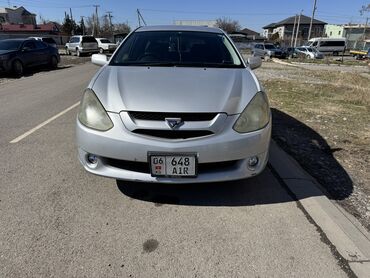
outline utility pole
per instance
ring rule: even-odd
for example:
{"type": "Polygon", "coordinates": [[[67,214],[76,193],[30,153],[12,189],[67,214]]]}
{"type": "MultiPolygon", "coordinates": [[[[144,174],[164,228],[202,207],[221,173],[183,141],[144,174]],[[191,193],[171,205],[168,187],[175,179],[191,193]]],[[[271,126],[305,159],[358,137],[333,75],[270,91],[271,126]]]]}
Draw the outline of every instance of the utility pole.
{"type": "Polygon", "coordinates": [[[364,28],[363,35],[362,34],[363,40],[363,48],[365,47],[366,43],[365,39],[366,41],[366,32],[369,18],[367,16],[366,21],[364,28]]]}
{"type": "Polygon", "coordinates": [[[141,20],[143,22],[145,26],[147,25],[142,15],[139,10],[140,9],[137,9],[137,13],[138,19],[139,27],[141,27],[141,20]]]}
{"type": "Polygon", "coordinates": [[[109,20],[110,30],[113,36],[113,31],[112,18],[112,14],[111,16],[112,12],[110,11],[109,11],[105,13],[109,14],[108,15],[109,20]]]}
{"type": "Polygon", "coordinates": [[[297,14],[296,14],[294,19],[294,23],[291,37],[291,41],[290,46],[293,47],[294,37],[296,24],[297,18],[297,14]]]}
{"type": "Polygon", "coordinates": [[[312,13],[312,17],[311,17],[309,30],[308,37],[308,41],[311,37],[311,34],[313,21],[315,14],[316,8],[317,10],[316,3],[317,5],[317,0],[314,0],[313,8],[312,13]]]}
{"type": "Polygon", "coordinates": [[[297,42],[299,31],[300,23],[302,12],[304,10],[301,10],[300,14],[299,14],[296,33],[295,39],[294,46],[295,48],[297,44],[297,42]]]}
{"type": "Polygon", "coordinates": [[[99,9],[100,5],[93,5],[95,8],[95,19],[94,23],[95,27],[94,30],[96,34],[93,34],[97,36],[99,35],[99,24],[98,11],[98,7],[99,9]]]}

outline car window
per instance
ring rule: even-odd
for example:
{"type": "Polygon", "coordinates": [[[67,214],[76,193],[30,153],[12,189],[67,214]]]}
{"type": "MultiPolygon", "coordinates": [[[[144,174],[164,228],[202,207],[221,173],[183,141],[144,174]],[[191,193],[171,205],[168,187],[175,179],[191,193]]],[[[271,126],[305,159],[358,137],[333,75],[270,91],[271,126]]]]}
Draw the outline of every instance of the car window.
{"type": "Polygon", "coordinates": [[[273,45],[268,44],[264,45],[265,47],[265,49],[275,49],[275,46],[273,45]]]}
{"type": "Polygon", "coordinates": [[[6,40],[2,40],[4,41],[0,41],[0,50],[17,50],[19,49],[22,42],[23,41],[16,41],[18,40],[11,41],[13,40],[8,41],[6,40]]]}
{"type": "Polygon", "coordinates": [[[52,38],[42,38],[42,41],[46,43],[55,44],[56,44],[55,40],[52,38]]]}
{"type": "Polygon", "coordinates": [[[111,43],[111,41],[107,39],[101,39],[100,42],[103,43],[111,43]]]}
{"type": "Polygon", "coordinates": [[[82,42],[90,43],[95,42],[96,43],[97,42],[95,38],[90,36],[87,36],[82,38],[82,42]]]}
{"type": "Polygon", "coordinates": [[[35,46],[36,39],[35,42],[31,41],[28,41],[24,43],[23,48],[27,48],[32,50],[35,49],[36,49],[36,44],[35,46]]]}
{"type": "Polygon", "coordinates": [[[207,66],[214,67],[244,67],[231,43],[225,35],[216,33],[199,32],[185,31],[181,32],[173,31],[149,31],[145,32],[137,32],[132,34],[123,44],[111,60],[111,65],[160,65],[166,63],[171,65],[201,67],[207,66]]]}
{"type": "Polygon", "coordinates": [[[35,41],[35,42],[37,49],[44,49],[48,47],[48,45],[41,41],[37,41],[39,40],[35,41]]]}

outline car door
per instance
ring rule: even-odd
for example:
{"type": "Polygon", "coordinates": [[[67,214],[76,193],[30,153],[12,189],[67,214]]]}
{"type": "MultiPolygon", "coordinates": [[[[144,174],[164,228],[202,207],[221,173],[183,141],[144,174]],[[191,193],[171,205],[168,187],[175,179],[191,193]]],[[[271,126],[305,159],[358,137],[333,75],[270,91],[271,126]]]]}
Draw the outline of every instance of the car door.
{"type": "Polygon", "coordinates": [[[41,41],[35,41],[36,47],[35,56],[37,56],[37,58],[35,62],[35,64],[39,65],[43,64],[47,64],[50,60],[50,52],[47,44],[41,41]]]}
{"type": "Polygon", "coordinates": [[[22,61],[25,66],[32,66],[36,63],[37,59],[36,55],[35,54],[36,50],[36,46],[35,41],[31,41],[25,41],[22,46],[20,54],[20,57],[22,61]]]}

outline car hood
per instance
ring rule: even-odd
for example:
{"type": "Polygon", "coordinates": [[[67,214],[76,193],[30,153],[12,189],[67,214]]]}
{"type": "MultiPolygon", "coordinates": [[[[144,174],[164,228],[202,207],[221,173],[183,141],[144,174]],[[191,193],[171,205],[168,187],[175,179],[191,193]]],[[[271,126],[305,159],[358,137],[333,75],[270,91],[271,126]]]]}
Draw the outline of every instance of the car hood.
{"type": "Polygon", "coordinates": [[[0,50],[0,55],[7,54],[9,54],[16,51],[14,50],[0,50]]]}
{"type": "Polygon", "coordinates": [[[241,113],[252,98],[261,88],[254,74],[247,68],[232,69],[228,68],[205,68],[167,67],[145,67],[111,66],[107,65],[100,70],[88,87],[92,88],[107,111],[115,112],[126,111],[171,112],[224,112],[228,114],[236,114],[241,113]]]}

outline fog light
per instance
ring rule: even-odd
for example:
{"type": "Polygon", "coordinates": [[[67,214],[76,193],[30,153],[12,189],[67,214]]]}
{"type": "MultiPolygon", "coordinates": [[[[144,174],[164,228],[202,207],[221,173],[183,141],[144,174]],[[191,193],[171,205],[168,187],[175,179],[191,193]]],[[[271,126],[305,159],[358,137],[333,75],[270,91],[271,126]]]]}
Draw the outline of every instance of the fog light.
{"type": "Polygon", "coordinates": [[[96,155],[92,154],[88,154],[87,157],[88,162],[92,164],[96,164],[98,161],[98,159],[96,155]]]}
{"type": "Polygon", "coordinates": [[[249,158],[248,162],[248,166],[251,168],[252,168],[256,167],[259,161],[258,157],[256,156],[252,156],[254,157],[249,158]]]}

